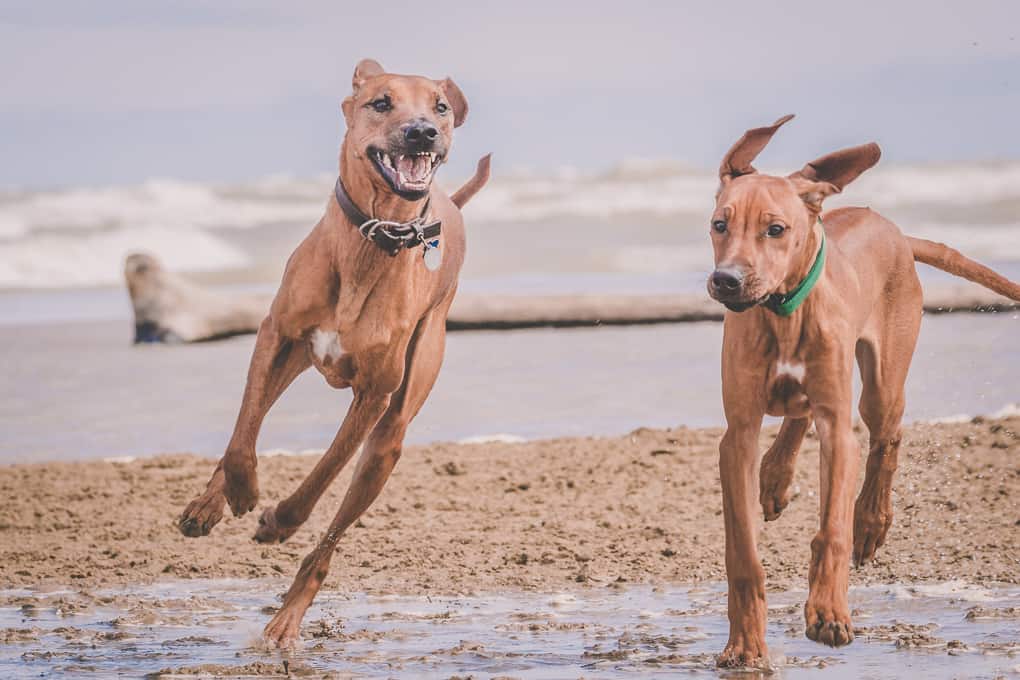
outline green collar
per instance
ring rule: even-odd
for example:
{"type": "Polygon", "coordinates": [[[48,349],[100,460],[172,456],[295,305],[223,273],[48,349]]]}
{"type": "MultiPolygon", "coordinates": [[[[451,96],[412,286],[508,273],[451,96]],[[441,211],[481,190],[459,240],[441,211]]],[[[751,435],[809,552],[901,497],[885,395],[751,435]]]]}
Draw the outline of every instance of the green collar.
{"type": "MultiPolygon", "coordinates": [[[[826,246],[825,234],[823,225],[820,247],[814,263],[805,278],[791,291],[785,294],[771,294],[764,303],[765,307],[782,317],[787,317],[793,314],[803,303],[821,276],[825,264],[826,246]]],[[[818,224],[822,224],[820,216],[818,224]]]]}

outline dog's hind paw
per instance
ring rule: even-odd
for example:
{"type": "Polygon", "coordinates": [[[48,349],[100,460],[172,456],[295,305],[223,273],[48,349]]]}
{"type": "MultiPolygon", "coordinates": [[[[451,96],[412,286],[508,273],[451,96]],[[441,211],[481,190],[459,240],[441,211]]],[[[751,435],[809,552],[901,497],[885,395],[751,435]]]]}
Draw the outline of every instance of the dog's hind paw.
{"type": "Polygon", "coordinates": [[[289,527],[282,526],[276,516],[276,508],[266,508],[260,517],[258,523],[258,527],[254,536],[254,540],[260,543],[281,543],[285,541],[296,532],[299,526],[289,527]]]}
{"type": "Polygon", "coordinates": [[[259,496],[259,488],[257,474],[253,464],[233,465],[225,461],[223,467],[225,477],[224,496],[232,511],[235,516],[241,516],[251,511],[256,507],[259,496]]]}
{"type": "Polygon", "coordinates": [[[300,634],[300,625],[305,611],[301,608],[285,605],[278,611],[266,626],[263,632],[263,639],[271,645],[281,649],[292,649],[297,646],[300,634]]]}
{"type": "Polygon", "coordinates": [[[853,536],[854,540],[853,557],[854,564],[860,567],[873,559],[879,547],[883,546],[888,531],[892,523],[892,511],[869,511],[862,508],[859,502],[855,512],[853,536]]]}
{"type": "Polygon", "coordinates": [[[760,472],[759,497],[765,521],[772,521],[778,518],[790,501],[790,488],[795,470],[793,465],[786,460],[773,455],[766,454],[762,460],[760,472]]]}

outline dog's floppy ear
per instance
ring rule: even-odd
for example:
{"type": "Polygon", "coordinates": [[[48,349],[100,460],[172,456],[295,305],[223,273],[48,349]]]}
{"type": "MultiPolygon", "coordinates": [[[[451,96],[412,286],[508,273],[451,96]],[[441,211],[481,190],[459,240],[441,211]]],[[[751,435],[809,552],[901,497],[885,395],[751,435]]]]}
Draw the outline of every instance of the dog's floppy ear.
{"type": "Polygon", "coordinates": [[[378,62],[372,59],[362,59],[356,66],[352,79],[352,90],[356,94],[365,81],[372,77],[384,74],[385,70],[378,62]]]}
{"type": "Polygon", "coordinates": [[[385,72],[382,66],[376,61],[372,59],[362,59],[356,66],[352,79],[352,94],[344,99],[341,104],[341,110],[349,125],[353,109],[354,97],[358,95],[359,90],[366,80],[372,77],[384,74],[385,72]]]}
{"type": "Polygon", "coordinates": [[[812,208],[820,209],[822,200],[829,195],[841,192],[843,188],[877,163],[881,155],[880,147],[875,142],[837,151],[807,163],[803,168],[789,176],[794,183],[803,200],[812,208]]]}
{"type": "Polygon", "coordinates": [[[770,126],[757,128],[748,130],[731,148],[722,161],[719,171],[720,180],[725,181],[743,175],[756,173],[757,171],[751,164],[768,143],[779,128],[795,116],[791,114],[782,117],[770,126]]]}
{"type": "Polygon", "coordinates": [[[439,85],[448,99],[454,114],[454,127],[458,127],[465,122],[468,112],[468,103],[463,93],[454,81],[450,78],[439,81],[439,85]]]}
{"type": "Polygon", "coordinates": [[[793,173],[791,177],[802,177],[809,180],[829,183],[841,190],[848,184],[877,163],[881,156],[880,147],[875,143],[870,143],[837,151],[807,163],[800,171],[793,173]]]}

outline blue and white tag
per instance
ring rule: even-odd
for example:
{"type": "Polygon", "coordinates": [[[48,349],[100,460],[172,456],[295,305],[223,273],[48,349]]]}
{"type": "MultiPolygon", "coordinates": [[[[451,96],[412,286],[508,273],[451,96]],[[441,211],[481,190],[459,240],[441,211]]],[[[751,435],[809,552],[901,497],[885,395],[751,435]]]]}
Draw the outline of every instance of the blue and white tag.
{"type": "Polygon", "coordinates": [[[424,252],[423,257],[426,268],[430,271],[436,271],[441,266],[442,258],[442,253],[439,238],[433,240],[424,242],[424,252]]]}

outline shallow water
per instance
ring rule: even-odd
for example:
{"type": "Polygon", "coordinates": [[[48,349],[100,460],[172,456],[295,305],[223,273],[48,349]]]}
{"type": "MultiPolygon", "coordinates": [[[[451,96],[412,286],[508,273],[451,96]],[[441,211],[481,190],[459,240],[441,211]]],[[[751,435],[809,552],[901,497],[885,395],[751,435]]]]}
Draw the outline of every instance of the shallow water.
{"type": "MultiPolygon", "coordinates": [[[[623,434],[638,427],[718,426],[723,424],[719,375],[720,323],[694,323],[623,327],[450,333],[443,370],[427,403],[409,430],[408,441],[417,444],[503,434],[526,438],[623,434]]],[[[236,417],[254,339],[250,336],[189,346],[130,346],[130,325],[112,322],[0,326],[0,463],[153,455],[162,452],[189,451],[209,456],[221,455],[236,417]]],[[[994,414],[1010,403],[1020,402],[1020,313],[926,315],[907,386],[906,420],[912,421],[968,414],[994,414]]],[[[350,402],[350,391],[332,391],[315,371],[307,371],[289,388],[267,418],[259,440],[259,452],[322,450],[332,439],[350,402]]]]}
{"type": "MultiPolygon", "coordinates": [[[[293,676],[338,677],[426,677],[475,676],[620,678],[687,675],[720,677],[713,660],[726,641],[725,597],[723,585],[654,588],[619,585],[561,593],[511,593],[466,597],[365,596],[323,592],[306,617],[300,649],[286,654],[266,649],[258,636],[285,581],[196,580],[164,583],[142,589],[103,591],[87,595],[73,591],[6,591],[0,613],[0,677],[96,678],[166,673],[159,678],[206,673],[218,677],[283,676],[285,660],[293,676]]],[[[982,587],[952,582],[932,585],[859,587],[850,591],[858,637],[851,646],[833,651],[803,638],[802,590],[770,595],[768,641],[781,678],[993,677],[1020,672],[1020,610],[1020,587],[982,587]]]]}

